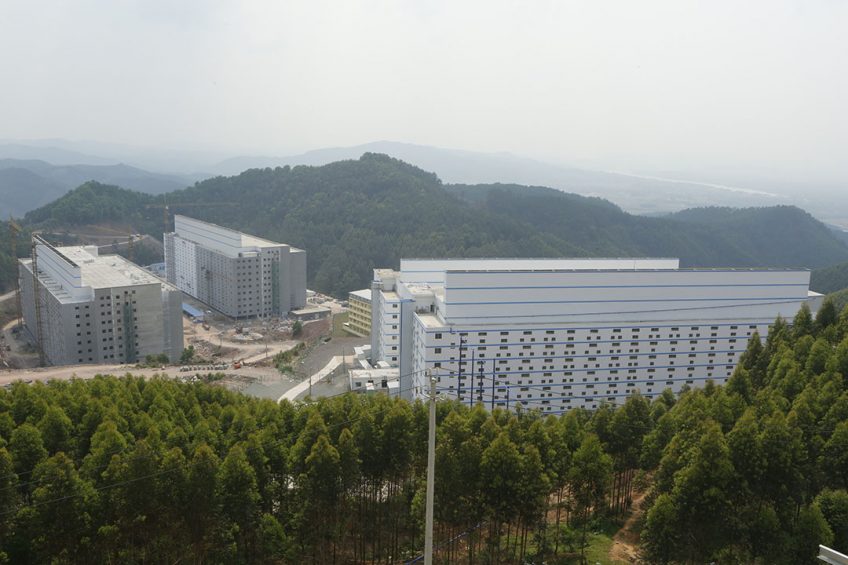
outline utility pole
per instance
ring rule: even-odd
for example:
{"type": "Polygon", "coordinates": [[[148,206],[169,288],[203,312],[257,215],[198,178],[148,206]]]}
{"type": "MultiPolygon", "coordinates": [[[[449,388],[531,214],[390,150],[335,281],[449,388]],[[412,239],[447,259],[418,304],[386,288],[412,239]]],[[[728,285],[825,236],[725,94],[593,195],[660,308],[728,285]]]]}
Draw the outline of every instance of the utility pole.
{"type": "Polygon", "coordinates": [[[471,371],[469,377],[469,386],[468,390],[469,398],[469,408],[473,407],[474,380],[475,350],[472,349],[471,371]]]}
{"type": "Polygon", "coordinates": [[[428,456],[426,491],[425,541],[424,560],[424,565],[432,565],[433,561],[433,534],[434,512],[434,487],[436,423],[436,379],[432,374],[431,370],[427,369],[426,374],[428,378],[430,387],[429,400],[428,456]]]}
{"type": "Polygon", "coordinates": [[[493,358],[492,363],[493,368],[492,373],[492,381],[491,404],[491,410],[494,411],[495,404],[496,380],[496,368],[495,361],[493,358]]]}

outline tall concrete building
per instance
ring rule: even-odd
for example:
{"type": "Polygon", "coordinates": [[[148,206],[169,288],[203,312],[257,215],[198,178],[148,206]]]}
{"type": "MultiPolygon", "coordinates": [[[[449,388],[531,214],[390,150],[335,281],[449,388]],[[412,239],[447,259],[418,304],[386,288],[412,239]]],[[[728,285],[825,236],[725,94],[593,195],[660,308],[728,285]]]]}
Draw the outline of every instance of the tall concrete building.
{"type": "Polygon", "coordinates": [[[55,247],[35,235],[35,252],[38,277],[33,277],[32,259],[19,260],[19,273],[25,328],[39,344],[47,362],[55,365],[86,363],[132,363],[151,355],[166,354],[171,361],[178,360],[183,349],[183,337],[181,308],[182,294],[178,289],[117,255],[100,256],[95,246],[55,247]]]}
{"type": "Polygon", "coordinates": [[[431,369],[438,378],[440,393],[470,403],[482,402],[486,407],[538,409],[546,413],[559,413],[577,407],[596,408],[603,402],[621,403],[636,390],[650,399],[668,388],[677,393],[685,386],[698,387],[710,379],[720,384],[728,380],[754,331],[764,339],[777,315],[790,319],[807,300],[815,311],[820,295],[809,292],[810,271],[775,269],[681,269],[677,259],[611,259],[461,260],[402,260],[400,271],[376,270],[372,287],[372,363],[383,361],[399,368],[402,395],[418,398],[427,394],[426,371],[431,369]]]}
{"type": "Polygon", "coordinates": [[[177,215],[175,219],[175,231],[164,235],[166,271],[168,280],[184,292],[230,317],[237,318],[276,315],[285,315],[290,311],[306,306],[306,252],[288,245],[269,241],[188,217],[177,215]]]}

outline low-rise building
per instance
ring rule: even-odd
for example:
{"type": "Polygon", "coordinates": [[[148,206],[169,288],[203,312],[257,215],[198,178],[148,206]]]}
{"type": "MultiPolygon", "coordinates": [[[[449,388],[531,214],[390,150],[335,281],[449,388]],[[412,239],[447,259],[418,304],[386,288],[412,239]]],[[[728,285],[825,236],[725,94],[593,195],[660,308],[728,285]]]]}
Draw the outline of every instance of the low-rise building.
{"type": "Polygon", "coordinates": [[[364,289],[350,292],[348,301],[349,309],[348,321],[345,325],[345,330],[356,336],[363,337],[369,336],[371,331],[371,289],[364,289]]]}

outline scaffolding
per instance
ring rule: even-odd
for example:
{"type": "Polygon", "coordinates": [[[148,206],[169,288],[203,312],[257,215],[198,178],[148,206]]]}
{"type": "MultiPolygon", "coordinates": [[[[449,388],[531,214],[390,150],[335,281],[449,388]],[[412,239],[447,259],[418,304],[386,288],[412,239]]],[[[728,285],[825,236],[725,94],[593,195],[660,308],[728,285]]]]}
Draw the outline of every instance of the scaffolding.
{"type": "Polygon", "coordinates": [[[18,233],[23,229],[14,220],[10,215],[9,222],[10,252],[10,258],[14,263],[16,270],[16,275],[14,280],[15,304],[16,308],[15,315],[18,329],[22,328],[23,322],[22,304],[20,278],[20,268],[17,259],[17,249],[18,233]]]}
{"type": "Polygon", "coordinates": [[[36,326],[35,331],[36,345],[39,355],[39,362],[43,367],[46,363],[46,358],[43,343],[42,315],[41,292],[41,285],[38,277],[37,246],[42,243],[46,243],[38,235],[32,237],[31,261],[34,303],[35,310],[36,326]]]}

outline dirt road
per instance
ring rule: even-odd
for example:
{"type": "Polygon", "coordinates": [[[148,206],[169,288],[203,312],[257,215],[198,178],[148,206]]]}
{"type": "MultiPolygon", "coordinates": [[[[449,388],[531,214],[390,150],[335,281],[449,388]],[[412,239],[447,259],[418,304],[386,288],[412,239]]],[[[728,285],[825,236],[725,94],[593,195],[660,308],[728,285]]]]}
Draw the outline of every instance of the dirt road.
{"type": "Polygon", "coordinates": [[[637,523],[643,515],[642,503],[645,497],[646,493],[636,493],[631,505],[631,513],[620,530],[613,537],[613,544],[610,550],[609,555],[611,560],[629,563],[642,563],[641,559],[639,555],[639,534],[635,529],[637,523]]]}
{"type": "MultiPolygon", "coordinates": [[[[57,379],[64,380],[73,378],[90,379],[98,375],[109,375],[122,376],[128,373],[136,376],[151,377],[158,374],[171,377],[175,377],[192,373],[181,373],[178,367],[168,366],[164,368],[140,369],[132,365],[78,365],[29,369],[10,370],[0,372],[0,386],[19,380],[26,381],[47,381],[57,379]]],[[[279,372],[274,367],[244,367],[238,370],[226,370],[221,372],[242,377],[251,377],[259,379],[275,377],[279,377],[279,372]]]]}

